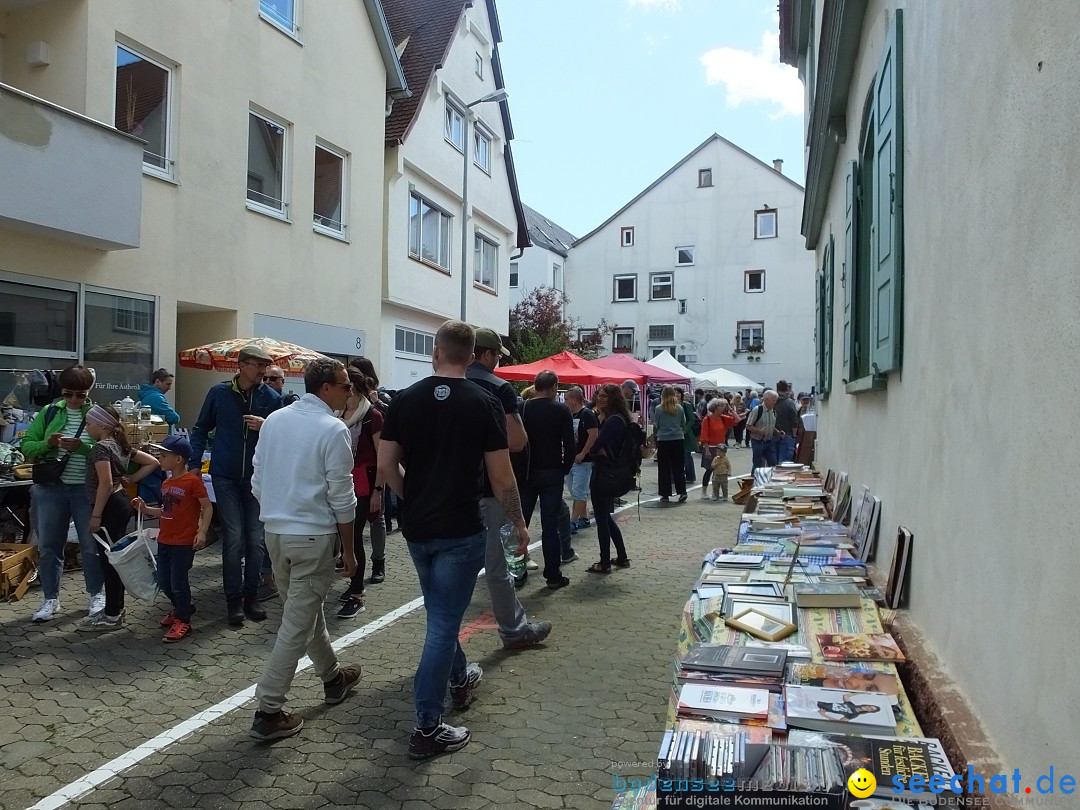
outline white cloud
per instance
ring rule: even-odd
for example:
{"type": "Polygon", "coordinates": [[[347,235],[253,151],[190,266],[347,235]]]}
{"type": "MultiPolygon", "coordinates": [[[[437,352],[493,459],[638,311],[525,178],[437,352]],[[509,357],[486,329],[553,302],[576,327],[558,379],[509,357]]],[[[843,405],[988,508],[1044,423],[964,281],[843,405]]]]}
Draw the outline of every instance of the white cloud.
{"type": "Polygon", "coordinates": [[[795,68],[780,63],[778,33],[766,32],[762,35],[761,48],[759,53],[725,47],[710,50],[701,56],[700,60],[705,69],[707,83],[711,85],[723,84],[727,89],[726,102],[733,107],[738,107],[744,102],[771,102],[779,107],[773,117],[788,115],[802,116],[804,107],[804,91],[795,68]]]}
{"type": "Polygon", "coordinates": [[[665,9],[671,11],[677,11],[680,7],[680,0],[628,0],[630,7],[638,6],[649,9],[658,8],[665,9]]]}

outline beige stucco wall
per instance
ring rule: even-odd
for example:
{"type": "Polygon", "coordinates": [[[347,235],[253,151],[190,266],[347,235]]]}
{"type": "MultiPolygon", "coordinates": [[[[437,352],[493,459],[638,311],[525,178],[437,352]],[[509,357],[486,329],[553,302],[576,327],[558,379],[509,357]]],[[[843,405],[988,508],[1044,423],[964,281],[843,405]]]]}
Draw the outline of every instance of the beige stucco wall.
{"type": "Polygon", "coordinates": [[[1030,5],[997,0],[976,3],[870,2],[847,115],[848,142],[841,147],[818,258],[831,230],[837,241],[833,392],[819,407],[818,456],[820,467],[847,470],[854,485],[866,484],[883,500],[878,561],[887,570],[898,524],[914,533],[910,613],[979,717],[1009,771],[1016,766],[1025,777],[1074,771],[1080,756],[1080,697],[1073,674],[1080,635],[1075,619],[1077,503],[1080,458],[1071,421],[1080,346],[1080,280],[1074,223],[1080,220],[1074,168],[1080,158],[1075,132],[1080,99],[1080,53],[1076,49],[1080,4],[1059,0],[1030,5]],[[904,7],[904,327],[902,371],[890,375],[884,393],[844,394],[841,358],[844,163],[855,158],[864,98],[882,54],[892,10],[904,7]]]}
{"type": "MultiPolygon", "coordinates": [[[[159,296],[158,364],[173,367],[177,349],[177,311],[213,307],[233,312],[236,334],[250,335],[255,312],[367,331],[370,351],[377,351],[379,312],[378,277],[384,227],[382,205],[385,70],[362,2],[334,4],[333,12],[316,3],[306,3],[300,43],[258,17],[257,3],[167,4],[149,15],[139,0],[76,4],[60,0],[8,16],[4,80],[111,124],[113,117],[116,38],[118,34],[176,63],[176,184],[144,175],[141,248],[104,254],[14,233],[0,233],[0,271],[72,281],[159,296]],[[249,211],[245,199],[249,108],[253,103],[290,123],[287,168],[290,222],[249,211]],[[317,137],[348,152],[348,242],[312,232],[314,152],[317,137]],[[27,40],[52,40],[52,64],[33,73],[18,68],[27,40]],[[77,9],[86,12],[80,36],[77,9]],[[66,15],[44,14],[72,6],[66,15]]],[[[211,376],[183,370],[175,388],[185,425],[190,424],[211,376]]],[[[185,341],[218,338],[212,329],[201,339],[196,328],[186,328],[185,341]]]]}

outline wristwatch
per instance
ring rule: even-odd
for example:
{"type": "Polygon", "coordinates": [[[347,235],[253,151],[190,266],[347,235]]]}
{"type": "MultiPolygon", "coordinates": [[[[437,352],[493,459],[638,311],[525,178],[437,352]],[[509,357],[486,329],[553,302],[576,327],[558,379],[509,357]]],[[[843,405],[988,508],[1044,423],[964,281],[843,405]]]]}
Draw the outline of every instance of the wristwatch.
{"type": "Polygon", "coordinates": [[[384,485],[377,485],[373,487],[373,490],[377,492],[382,492],[384,488],[384,485]]]}

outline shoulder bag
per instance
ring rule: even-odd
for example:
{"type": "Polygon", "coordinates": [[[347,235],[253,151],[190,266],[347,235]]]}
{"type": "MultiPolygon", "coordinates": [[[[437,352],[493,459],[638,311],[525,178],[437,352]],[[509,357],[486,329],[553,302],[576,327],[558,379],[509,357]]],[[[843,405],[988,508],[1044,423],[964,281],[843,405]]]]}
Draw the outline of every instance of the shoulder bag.
{"type": "MultiPolygon", "coordinates": [[[[64,452],[56,458],[39,460],[34,462],[32,468],[32,481],[36,484],[54,484],[60,482],[71,456],[71,452],[64,452]]],[[[44,425],[47,427],[54,417],[57,406],[53,405],[46,413],[44,419],[44,425]]],[[[74,437],[79,439],[85,427],[86,420],[84,415],[78,430],[74,437]]]]}

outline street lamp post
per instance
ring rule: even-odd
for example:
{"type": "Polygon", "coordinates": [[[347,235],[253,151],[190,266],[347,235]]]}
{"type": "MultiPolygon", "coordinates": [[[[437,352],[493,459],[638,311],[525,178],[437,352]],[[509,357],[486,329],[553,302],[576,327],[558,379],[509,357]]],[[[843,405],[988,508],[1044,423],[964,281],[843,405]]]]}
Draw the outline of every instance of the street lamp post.
{"type": "Polygon", "coordinates": [[[469,287],[467,273],[469,240],[468,239],[468,202],[469,154],[471,131],[470,123],[471,119],[471,108],[482,103],[491,102],[500,102],[507,99],[509,93],[504,89],[500,89],[487,94],[465,106],[463,121],[463,174],[462,195],[461,264],[460,268],[461,282],[460,320],[467,323],[467,297],[469,287]]]}

